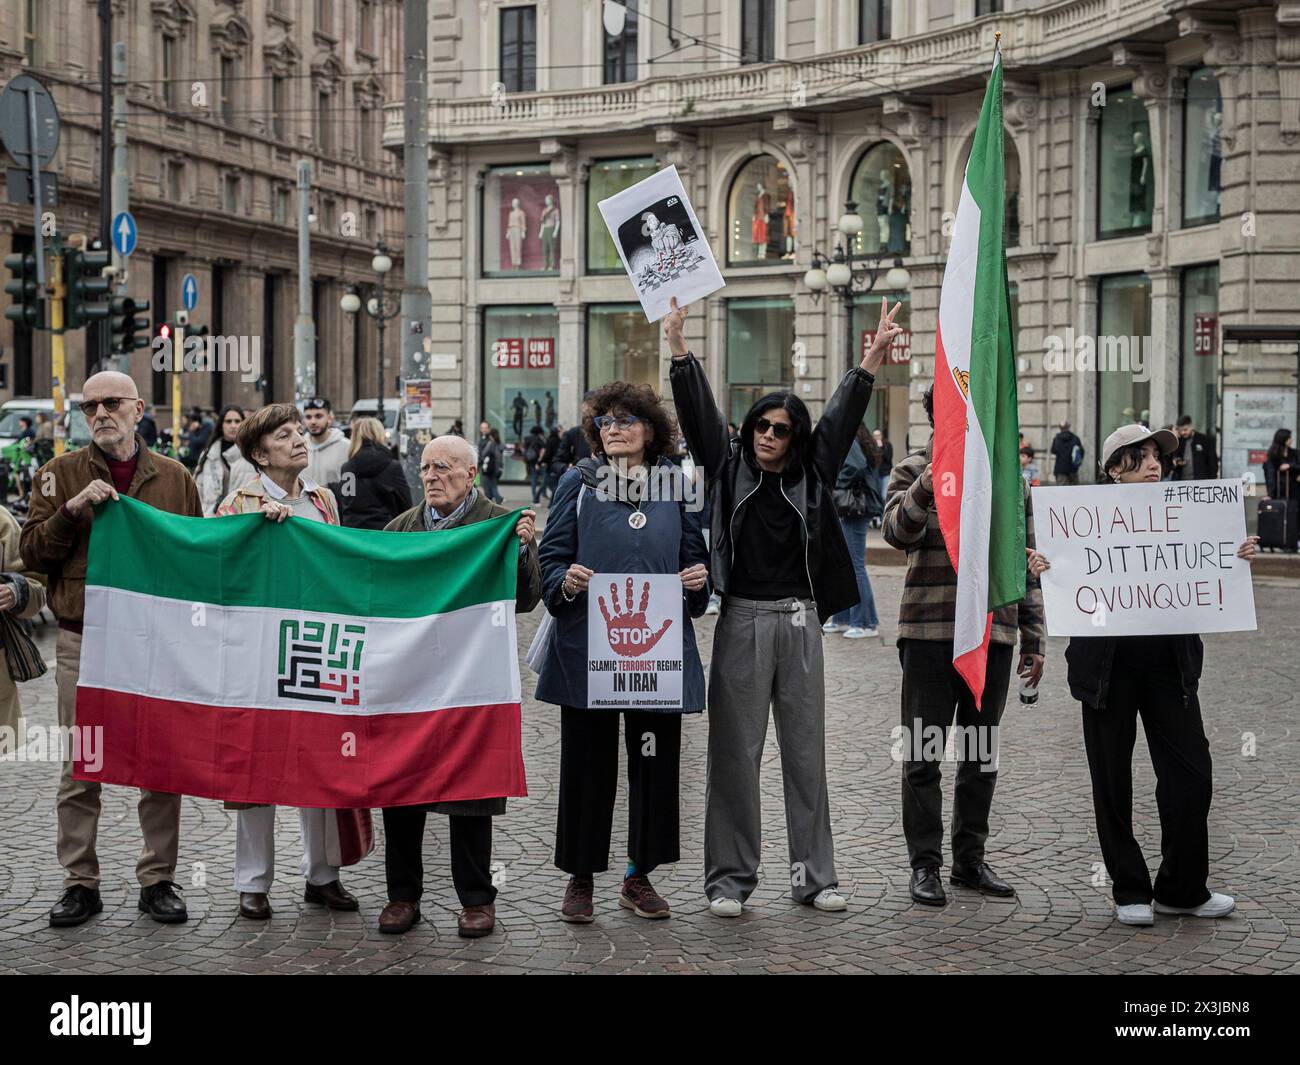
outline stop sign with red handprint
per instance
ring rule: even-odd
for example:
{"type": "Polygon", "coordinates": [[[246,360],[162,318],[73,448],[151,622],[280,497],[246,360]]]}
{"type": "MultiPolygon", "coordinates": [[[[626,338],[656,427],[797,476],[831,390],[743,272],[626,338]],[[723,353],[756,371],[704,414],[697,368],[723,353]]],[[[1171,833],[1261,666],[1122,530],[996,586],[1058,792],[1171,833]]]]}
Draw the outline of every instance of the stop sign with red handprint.
{"type": "Polygon", "coordinates": [[[682,583],[679,574],[614,573],[606,572],[592,575],[587,592],[587,681],[588,707],[661,709],[680,708],[683,691],[683,634],[686,628],[682,583]]]}

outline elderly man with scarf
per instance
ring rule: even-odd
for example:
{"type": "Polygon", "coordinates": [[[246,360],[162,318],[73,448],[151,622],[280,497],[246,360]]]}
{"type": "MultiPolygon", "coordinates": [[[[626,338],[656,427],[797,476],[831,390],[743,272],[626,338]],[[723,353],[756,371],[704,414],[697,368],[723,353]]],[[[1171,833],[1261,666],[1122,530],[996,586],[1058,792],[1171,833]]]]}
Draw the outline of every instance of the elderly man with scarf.
{"type": "MultiPolygon", "coordinates": [[[[458,920],[458,934],[466,939],[488,935],[494,930],[496,890],[490,873],[492,817],[505,814],[505,798],[494,798],[383,809],[386,844],[386,874],[389,902],[378,920],[381,933],[406,933],[420,917],[419,902],[423,886],[422,846],[427,812],[448,814],[450,823],[450,856],[453,882],[463,909],[458,920]]],[[[509,512],[473,487],[477,471],[477,453],[472,445],[459,436],[439,436],[424,447],[419,471],[424,488],[424,501],[392,520],[385,531],[404,532],[438,531],[487,520],[509,512]]],[[[541,598],[542,586],[535,536],[535,512],[524,509],[515,528],[519,539],[516,610],[521,613],[533,610],[541,598]]],[[[517,668],[516,663],[486,663],[485,668],[517,668]]]]}

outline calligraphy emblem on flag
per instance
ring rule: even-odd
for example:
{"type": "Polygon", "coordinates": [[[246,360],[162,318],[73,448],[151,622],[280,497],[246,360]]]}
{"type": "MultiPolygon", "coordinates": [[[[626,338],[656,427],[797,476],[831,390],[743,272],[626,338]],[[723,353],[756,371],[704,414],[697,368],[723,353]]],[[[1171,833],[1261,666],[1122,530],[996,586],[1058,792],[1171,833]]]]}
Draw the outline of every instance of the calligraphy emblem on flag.
{"type": "Polygon", "coordinates": [[[366,629],[364,625],[289,619],[280,622],[277,688],[281,697],[352,706],[360,703],[360,667],[366,629]]]}

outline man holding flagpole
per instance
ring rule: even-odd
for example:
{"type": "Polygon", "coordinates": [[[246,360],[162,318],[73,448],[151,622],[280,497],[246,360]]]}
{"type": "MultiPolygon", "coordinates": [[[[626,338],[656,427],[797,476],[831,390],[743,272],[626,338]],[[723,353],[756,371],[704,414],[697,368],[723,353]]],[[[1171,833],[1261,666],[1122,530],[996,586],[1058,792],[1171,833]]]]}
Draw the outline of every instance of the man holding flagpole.
{"type": "Polygon", "coordinates": [[[934,433],[930,444],[895,467],[887,493],[882,533],[889,544],[909,553],[900,617],[899,651],[903,669],[903,819],[913,873],[910,893],[918,902],[942,906],[946,900],[940,879],[942,829],[939,763],[954,715],[962,735],[954,803],[952,882],[1000,897],[1015,894],[983,861],[997,766],[997,729],[1009,684],[1012,653],[1018,632],[1021,645],[1020,670],[1035,687],[1042,671],[1042,592],[1027,586],[1026,560],[1029,502],[1019,467],[1016,386],[1005,257],[1002,65],[998,47],[965,174],[940,299],[934,382],[924,401],[934,433]]]}

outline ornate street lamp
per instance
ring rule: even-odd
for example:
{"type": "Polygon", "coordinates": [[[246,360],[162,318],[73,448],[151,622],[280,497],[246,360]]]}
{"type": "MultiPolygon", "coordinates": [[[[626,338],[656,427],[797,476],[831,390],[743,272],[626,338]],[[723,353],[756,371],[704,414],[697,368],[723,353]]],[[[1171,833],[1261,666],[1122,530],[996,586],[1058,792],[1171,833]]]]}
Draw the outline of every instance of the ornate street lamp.
{"type": "Polygon", "coordinates": [[[871,292],[882,273],[885,286],[890,292],[903,292],[910,286],[910,275],[904,266],[901,256],[885,251],[874,253],[854,253],[849,250],[854,239],[863,231],[863,223],[855,201],[849,200],[835,228],[837,238],[832,256],[814,248],[811,266],[804,276],[804,284],[812,293],[815,304],[824,291],[831,290],[843,302],[846,325],[846,343],[850,366],[854,365],[853,310],[855,298],[871,292]],[[893,263],[886,269],[886,260],[891,258],[893,263]]]}
{"type": "Polygon", "coordinates": [[[371,261],[372,270],[378,275],[377,283],[363,286],[359,285],[349,286],[340,301],[340,307],[348,315],[356,315],[363,305],[362,292],[367,296],[364,303],[367,314],[376,320],[379,339],[377,377],[377,412],[380,423],[384,422],[385,364],[385,332],[386,322],[400,314],[400,299],[387,293],[385,288],[386,276],[392,267],[392,260],[384,243],[380,242],[371,261]]]}

